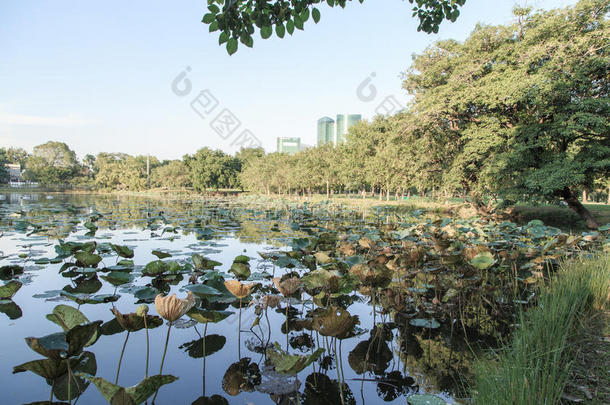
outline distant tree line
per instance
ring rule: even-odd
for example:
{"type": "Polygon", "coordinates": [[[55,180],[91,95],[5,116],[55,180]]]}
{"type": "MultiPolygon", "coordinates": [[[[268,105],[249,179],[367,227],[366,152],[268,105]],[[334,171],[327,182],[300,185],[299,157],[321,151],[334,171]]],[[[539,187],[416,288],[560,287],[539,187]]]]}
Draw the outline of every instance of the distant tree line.
{"type": "Polygon", "coordinates": [[[124,153],[99,153],[95,156],[88,153],[80,162],[73,151],[66,143],[51,141],[34,147],[31,154],[20,148],[0,148],[0,178],[2,182],[8,182],[8,172],[5,165],[13,162],[21,166],[23,180],[38,183],[43,186],[62,187],[79,187],[93,189],[120,191],[140,191],[152,188],[180,189],[184,188],[200,191],[225,188],[234,189],[242,188],[239,175],[248,158],[264,156],[263,148],[243,150],[232,156],[218,150],[212,150],[206,147],[199,149],[194,155],[186,155],[180,160],[160,160],[153,156],[134,156],[124,153]]]}

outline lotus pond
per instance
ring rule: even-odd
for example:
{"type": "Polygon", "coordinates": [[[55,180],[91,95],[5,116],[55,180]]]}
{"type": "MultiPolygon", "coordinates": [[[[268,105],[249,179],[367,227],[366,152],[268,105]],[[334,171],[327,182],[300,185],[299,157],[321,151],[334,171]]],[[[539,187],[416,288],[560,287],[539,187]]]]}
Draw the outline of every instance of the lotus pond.
{"type": "Polygon", "coordinates": [[[388,208],[360,211],[335,205],[296,203],[250,198],[218,199],[186,199],[13,193],[0,195],[0,322],[2,334],[0,381],[4,404],[41,403],[128,404],[153,403],[197,404],[296,403],[310,404],[449,403],[467,401],[472,359],[504,341],[514,327],[518,310],[536,303],[536,289],[564,257],[607,247],[608,230],[571,236],[534,220],[523,227],[509,222],[493,223],[478,219],[440,218],[422,211],[397,212],[388,208]]]}

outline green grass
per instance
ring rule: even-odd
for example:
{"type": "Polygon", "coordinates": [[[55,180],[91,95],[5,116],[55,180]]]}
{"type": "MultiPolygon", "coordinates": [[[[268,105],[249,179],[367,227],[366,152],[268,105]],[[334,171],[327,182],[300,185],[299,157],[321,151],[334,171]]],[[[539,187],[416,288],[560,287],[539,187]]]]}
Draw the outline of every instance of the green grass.
{"type": "Polygon", "coordinates": [[[576,354],[590,319],[607,313],[610,287],[610,255],[605,254],[595,259],[585,259],[566,262],[546,287],[541,290],[537,306],[522,314],[519,327],[515,330],[510,343],[496,354],[493,359],[480,359],[475,366],[475,373],[473,398],[475,404],[504,404],[519,405],[558,404],[569,380],[574,378],[572,368],[576,354]]]}

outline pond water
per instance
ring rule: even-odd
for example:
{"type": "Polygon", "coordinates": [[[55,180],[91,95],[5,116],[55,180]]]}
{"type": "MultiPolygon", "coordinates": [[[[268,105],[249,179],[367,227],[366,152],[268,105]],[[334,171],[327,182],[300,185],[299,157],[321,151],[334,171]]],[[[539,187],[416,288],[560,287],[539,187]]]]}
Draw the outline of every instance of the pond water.
{"type": "MultiPolygon", "coordinates": [[[[536,284],[562,255],[595,247],[600,242],[595,235],[569,236],[536,222],[520,228],[516,224],[428,217],[423,212],[359,211],[325,204],[289,203],[254,199],[181,199],[110,196],[9,193],[0,195],[0,287],[0,326],[3,333],[0,368],[3,405],[49,401],[91,404],[122,403],[152,402],[167,339],[162,374],[178,377],[164,380],[154,403],[238,404],[293,403],[317,404],[416,403],[420,399],[452,403],[466,395],[474,355],[498,344],[511,330],[517,307],[531,304],[536,284]],[[188,290],[194,293],[195,307],[173,323],[156,319],[155,295],[163,293],[186,299],[188,290]],[[149,304],[147,329],[125,331],[111,310],[134,314],[141,304],[149,304]],[[252,287],[240,300],[225,288],[224,282],[235,278],[252,287]],[[138,391],[119,389],[139,383],[149,377],[138,391]],[[434,398],[415,395],[436,394],[434,398]]],[[[142,312],[130,318],[143,320],[142,312]]]]}

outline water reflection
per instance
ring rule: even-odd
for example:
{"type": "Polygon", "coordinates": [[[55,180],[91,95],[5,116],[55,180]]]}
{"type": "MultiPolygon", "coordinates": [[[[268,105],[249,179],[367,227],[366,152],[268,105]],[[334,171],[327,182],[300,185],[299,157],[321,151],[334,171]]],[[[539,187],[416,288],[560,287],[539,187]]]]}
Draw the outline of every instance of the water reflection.
{"type": "Polygon", "coordinates": [[[115,398],[138,402],[154,397],[157,403],[219,404],[248,402],[257,403],[349,404],[386,402],[404,404],[410,394],[434,391],[450,402],[451,396],[466,397],[474,354],[496,345],[509,334],[517,306],[531,303],[530,280],[545,276],[535,257],[551,261],[559,257],[559,252],[589,248],[584,240],[569,240],[547,228],[463,222],[381,210],[369,213],[324,205],[226,199],[201,200],[79,195],[29,196],[10,194],[0,203],[0,309],[5,345],[0,387],[12,394],[7,403],[24,403],[47,398],[101,405],[115,398]],[[151,305],[159,295],[188,297],[192,307],[180,319],[151,305]],[[167,317],[165,326],[156,314],[167,317]]]}

